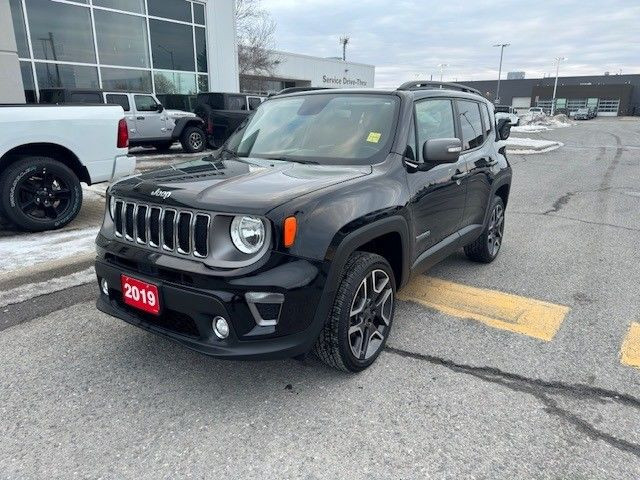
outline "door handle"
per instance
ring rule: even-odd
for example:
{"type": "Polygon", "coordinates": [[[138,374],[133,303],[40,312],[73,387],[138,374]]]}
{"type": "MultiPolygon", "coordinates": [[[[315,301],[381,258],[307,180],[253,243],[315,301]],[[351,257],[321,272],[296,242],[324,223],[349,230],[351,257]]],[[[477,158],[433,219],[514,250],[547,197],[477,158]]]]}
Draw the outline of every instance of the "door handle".
{"type": "Polygon", "coordinates": [[[142,116],[135,117],[139,120],[143,120],[146,118],[143,116],[142,116]]]}

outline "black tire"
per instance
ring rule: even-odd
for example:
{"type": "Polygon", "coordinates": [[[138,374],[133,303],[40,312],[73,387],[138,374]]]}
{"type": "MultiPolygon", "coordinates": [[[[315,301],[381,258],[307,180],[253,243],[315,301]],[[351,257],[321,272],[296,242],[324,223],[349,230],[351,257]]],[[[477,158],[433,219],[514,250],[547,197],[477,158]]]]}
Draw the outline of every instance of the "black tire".
{"type": "Polygon", "coordinates": [[[511,127],[511,126],[510,122],[505,122],[505,123],[502,127],[500,133],[500,138],[504,140],[508,139],[510,135],[511,127]]]}
{"type": "Polygon", "coordinates": [[[504,214],[505,210],[503,200],[498,196],[494,196],[491,203],[489,212],[489,218],[485,227],[482,233],[475,241],[464,247],[465,254],[471,260],[483,263],[490,263],[497,257],[501,248],[504,234],[504,214]]]}
{"type": "Polygon", "coordinates": [[[60,162],[48,157],[31,156],[25,157],[11,165],[5,170],[0,179],[0,203],[8,219],[22,229],[34,232],[62,228],[74,219],[79,212],[82,204],[82,189],[78,178],[70,168],[60,162]]]}
{"type": "Polygon", "coordinates": [[[373,363],[384,348],[391,328],[395,309],[395,298],[396,286],[393,271],[387,260],[379,255],[363,252],[354,252],[346,262],[330,315],[314,347],[314,353],[327,365],[346,372],[360,372],[373,363]],[[368,288],[373,294],[370,304],[362,293],[362,284],[371,285],[370,281],[376,282],[381,291],[375,292],[376,288],[368,288]],[[381,314],[376,319],[373,310],[379,301],[382,302],[380,312],[384,311],[385,320],[381,314]],[[361,312],[351,315],[356,301],[361,302],[364,297],[361,312]],[[390,286],[391,293],[390,299],[386,296],[390,286]],[[361,353],[359,357],[355,355],[354,348],[361,353]],[[358,349],[358,335],[362,339],[358,349]],[[389,282],[384,282],[385,275],[389,282]],[[375,335],[375,343],[371,342],[375,335]],[[356,331],[350,333],[351,328],[356,331]],[[373,309],[368,306],[373,305],[373,309]]]}
{"type": "Polygon", "coordinates": [[[168,152],[173,144],[173,142],[160,142],[158,143],[153,144],[153,146],[156,150],[162,152],[168,152]]]}
{"type": "Polygon", "coordinates": [[[200,152],[204,150],[206,146],[206,138],[204,132],[200,127],[195,126],[185,127],[180,137],[180,141],[182,146],[185,151],[191,153],[195,153],[200,152]]]}

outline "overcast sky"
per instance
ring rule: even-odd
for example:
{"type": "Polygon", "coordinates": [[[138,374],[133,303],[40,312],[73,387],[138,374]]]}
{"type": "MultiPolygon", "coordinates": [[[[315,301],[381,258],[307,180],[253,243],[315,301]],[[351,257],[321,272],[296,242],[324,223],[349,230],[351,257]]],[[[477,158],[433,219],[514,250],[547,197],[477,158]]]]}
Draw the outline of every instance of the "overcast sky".
{"type": "Polygon", "coordinates": [[[433,76],[434,80],[439,79],[438,64],[444,63],[449,65],[444,71],[444,81],[497,78],[500,48],[491,48],[494,43],[511,43],[505,50],[503,79],[508,71],[524,70],[527,78],[541,77],[554,71],[554,57],[561,56],[569,57],[561,66],[561,75],[580,75],[610,73],[640,73],[640,0],[559,1],[473,0],[462,2],[445,1],[335,0],[263,0],[262,4],[277,22],[276,49],[324,57],[342,55],[338,39],[343,33],[352,37],[347,52],[348,60],[376,65],[376,87],[393,87],[404,81],[433,76]]]}

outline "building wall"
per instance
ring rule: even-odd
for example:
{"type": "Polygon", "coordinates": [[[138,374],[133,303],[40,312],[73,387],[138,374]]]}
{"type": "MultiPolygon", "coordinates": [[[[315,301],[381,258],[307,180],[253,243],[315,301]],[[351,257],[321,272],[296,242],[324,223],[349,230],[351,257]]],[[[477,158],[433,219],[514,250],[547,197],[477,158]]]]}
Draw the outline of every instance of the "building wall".
{"type": "Polygon", "coordinates": [[[12,20],[10,11],[9,0],[0,0],[0,32],[5,32],[4,34],[0,33],[0,103],[24,103],[25,99],[18,58],[16,41],[13,32],[12,20]]]}
{"type": "Polygon", "coordinates": [[[275,91],[288,86],[304,86],[338,88],[374,88],[375,66],[359,63],[344,61],[340,59],[315,57],[301,54],[273,51],[274,56],[279,62],[271,77],[257,76],[251,76],[252,82],[243,81],[243,86],[248,86],[254,90],[259,89],[266,91],[275,91]]]}
{"type": "Polygon", "coordinates": [[[7,33],[7,29],[0,29],[0,41],[13,37],[16,44],[27,101],[35,101],[40,88],[101,88],[105,90],[138,91],[165,93],[195,94],[199,91],[219,90],[238,91],[238,77],[234,9],[234,0],[136,0],[69,0],[62,2],[47,0],[0,0],[9,5],[12,14],[0,17],[4,22],[8,17],[12,22],[14,33],[7,33]]]}

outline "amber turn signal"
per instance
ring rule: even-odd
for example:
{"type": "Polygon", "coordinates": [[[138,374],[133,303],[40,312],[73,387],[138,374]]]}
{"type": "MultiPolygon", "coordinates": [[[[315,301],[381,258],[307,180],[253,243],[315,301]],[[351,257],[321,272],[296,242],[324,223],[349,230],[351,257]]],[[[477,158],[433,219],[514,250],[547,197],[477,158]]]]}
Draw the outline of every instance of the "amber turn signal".
{"type": "Polygon", "coordinates": [[[297,221],[295,216],[290,216],[285,219],[284,224],[283,230],[284,246],[287,248],[293,246],[296,237],[297,229],[297,221]]]}

